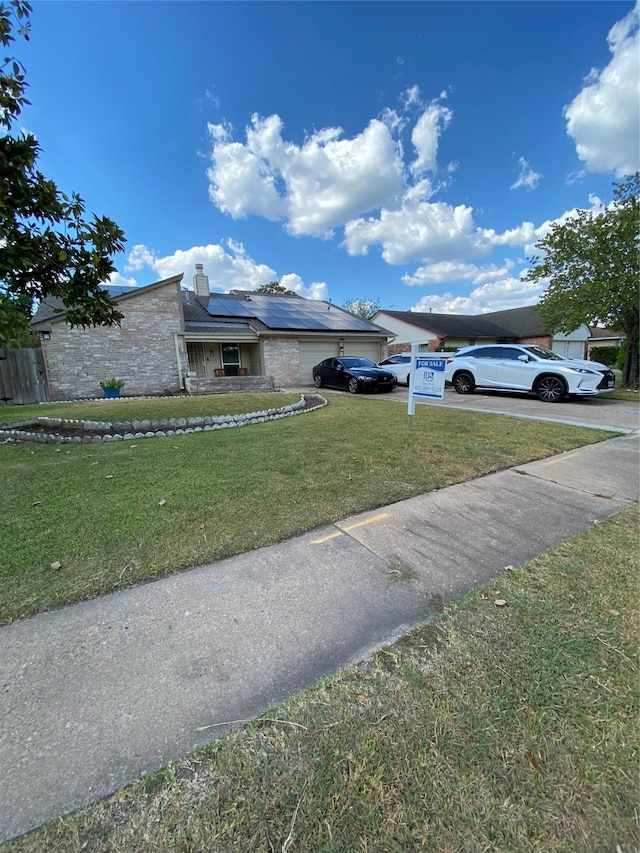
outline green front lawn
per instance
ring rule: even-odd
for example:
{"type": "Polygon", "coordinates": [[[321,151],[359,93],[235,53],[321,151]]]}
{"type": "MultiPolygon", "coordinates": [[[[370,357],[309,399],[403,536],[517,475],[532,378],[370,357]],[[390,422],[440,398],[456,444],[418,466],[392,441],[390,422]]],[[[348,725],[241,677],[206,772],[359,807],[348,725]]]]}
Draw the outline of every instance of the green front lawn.
{"type": "MultiPolygon", "coordinates": [[[[437,407],[418,406],[410,432],[405,407],[373,397],[331,394],[328,407],[312,413],[240,429],[95,445],[0,444],[0,622],[26,616],[51,606],[87,598],[284,539],[292,535],[350,515],[609,437],[608,433],[559,424],[504,418],[437,407]]],[[[1,420],[43,415],[106,420],[154,419],[255,411],[298,400],[299,395],[241,395],[154,399],[2,408],[1,420]]]]}

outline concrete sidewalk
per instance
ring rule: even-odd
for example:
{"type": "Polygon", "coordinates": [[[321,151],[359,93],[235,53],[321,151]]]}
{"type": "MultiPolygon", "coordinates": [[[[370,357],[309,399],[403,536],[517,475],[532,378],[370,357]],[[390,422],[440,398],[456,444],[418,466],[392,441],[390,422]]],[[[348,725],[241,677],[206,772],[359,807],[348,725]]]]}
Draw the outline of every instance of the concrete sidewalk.
{"type": "Polygon", "coordinates": [[[291,540],[128,590],[0,628],[0,707],[3,722],[0,734],[0,841],[4,841],[99,798],[228,731],[235,724],[253,717],[318,679],[359,660],[430,617],[443,601],[502,574],[506,565],[518,565],[639,500],[640,436],[630,434],[421,496],[326,526],[291,540]],[[412,580],[397,581],[397,569],[408,570],[412,580]]]}

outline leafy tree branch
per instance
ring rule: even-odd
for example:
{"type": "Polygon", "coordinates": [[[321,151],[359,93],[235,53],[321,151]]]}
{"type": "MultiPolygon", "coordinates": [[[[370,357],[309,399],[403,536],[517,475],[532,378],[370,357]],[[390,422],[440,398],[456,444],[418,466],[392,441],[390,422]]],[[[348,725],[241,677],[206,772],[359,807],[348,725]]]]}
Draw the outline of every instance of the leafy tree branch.
{"type": "Polygon", "coordinates": [[[294,291],[288,289],[283,285],[276,281],[271,281],[256,288],[255,292],[258,293],[276,294],[287,295],[296,295],[294,291]]]}
{"type": "MultiPolygon", "coordinates": [[[[111,256],[124,250],[125,234],[111,219],[95,216],[85,217],[85,203],[77,193],[66,195],[36,168],[41,148],[32,134],[13,132],[24,105],[30,104],[25,95],[27,85],[23,66],[11,56],[5,56],[0,67],[0,130],[5,132],[0,138],[0,345],[18,345],[34,301],[54,297],[62,301],[67,322],[71,325],[110,325],[119,321],[123,316],[103,286],[115,270],[111,256]]],[[[22,0],[0,3],[0,44],[7,50],[15,39],[14,28],[28,41],[31,6],[22,0]]]]}
{"type": "Polygon", "coordinates": [[[365,320],[371,319],[378,311],[382,310],[381,304],[378,298],[372,299],[363,298],[359,299],[351,299],[347,300],[343,303],[342,307],[351,313],[356,315],[365,320]]]}
{"type": "Polygon", "coordinates": [[[623,371],[623,384],[637,389],[639,382],[640,235],[640,172],[614,184],[614,199],[611,205],[596,212],[579,210],[576,216],[563,223],[555,223],[547,236],[535,245],[543,255],[531,259],[532,267],[525,277],[525,281],[548,282],[548,289],[543,295],[539,309],[549,332],[571,333],[582,324],[600,323],[607,327],[625,332],[628,343],[623,371]]]}

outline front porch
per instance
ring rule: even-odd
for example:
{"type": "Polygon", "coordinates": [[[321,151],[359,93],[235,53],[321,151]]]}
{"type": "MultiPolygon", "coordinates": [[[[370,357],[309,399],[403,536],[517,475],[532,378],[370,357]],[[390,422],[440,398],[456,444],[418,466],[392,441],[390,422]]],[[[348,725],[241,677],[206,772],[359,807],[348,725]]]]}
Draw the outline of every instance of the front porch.
{"type": "Polygon", "coordinates": [[[273,376],[259,375],[238,375],[236,376],[207,377],[199,376],[187,376],[184,381],[185,391],[191,395],[205,395],[238,392],[275,392],[275,381],[273,376]]]}

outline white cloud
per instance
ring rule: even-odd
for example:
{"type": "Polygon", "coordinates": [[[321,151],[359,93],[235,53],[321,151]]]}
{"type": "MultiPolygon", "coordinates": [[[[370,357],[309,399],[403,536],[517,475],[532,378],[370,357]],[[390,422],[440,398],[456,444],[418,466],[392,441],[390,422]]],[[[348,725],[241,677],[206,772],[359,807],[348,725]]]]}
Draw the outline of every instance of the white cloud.
{"type": "Polygon", "coordinates": [[[510,189],[524,188],[527,190],[531,190],[536,189],[542,177],[542,175],[534,170],[529,162],[521,156],[518,161],[520,171],[517,180],[511,185],[510,189]]]}
{"type": "Polygon", "coordinates": [[[326,282],[312,282],[309,286],[305,286],[299,275],[291,273],[283,275],[280,280],[280,284],[299,295],[309,299],[324,300],[328,300],[328,288],[326,282]]]}
{"type": "Polygon", "coordinates": [[[400,117],[395,110],[388,108],[384,108],[380,114],[380,119],[385,124],[386,124],[392,134],[399,134],[404,128],[406,124],[406,120],[400,117]]]}
{"type": "Polygon", "coordinates": [[[400,208],[395,210],[382,208],[379,218],[356,219],[346,224],[344,244],[350,255],[364,255],[373,244],[381,244],[383,259],[390,264],[400,264],[415,260],[428,260],[436,262],[486,254],[490,251],[491,245],[482,232],[473,225],[473,209],[464,205],[453,206],[440,202],[428,202],[415,197],[417,193],[408,191],[400,208]]]}
{"type": "Polygon", "coordinates": [[[122,287],[134,287],[138,284],[135,278],[126,278],[117,271],[111,275],[108,280],[108,284],[110,285],[122,287]]]}
{"type": "Polygon", "coordinates": [[[478,285],[506,276],[513,265],[514,261],[506,260],[501,268],[494,264],[485,266],[481,266],[457,261],[446,261],[425,266],[418,269],[411,275],[407,274],[402,277],[402,282],[407,286],[443,285],[447,283],[468,281],[473,284],[478,285]]]}
{"type": "Polygon", "coordinates": [[[544,290],[543,286],[511,277],[506,277],[483,285],[475,289],[467,296],[454,297],[450,292],[442,295],[431,295],[422,297],[411,310],[428,313],[430,310],[436,313],[453,314],[469,314],[474,315],[525,306],[538,304],[544,290]]]}
{"type": "Polygon", "coordinates": [[[421,175],[427,171],[433,172],[436,168],[439,138],[441,133],[449,124],[453,116],[452,111],[434,100],[422,113],[415,124],[411,137],[417,156],[410,168],[413,175],[421,175]]]}
{"type": "Polygon", "coordinates": [[[221,133],[220,124],[210,130],[213,140],[212,165],[208,171],[211,198],[219,209],[237,219],[254,213],[273,221],[285,220],[287,229],[293,235],[307,234],[323,236],[358,213],[374,209],[403,191],[404,180],[400,151],[388,125],[374,118],[361,133],[350,139],[343,139],[340,128],[326,128],[313,134],[300,146],[285,140],[282,135],[283,123],[276,114],[266,118],[254,115],[244,143],[232,142],[221,133]]]}
{"type": "Polygon", "coordinates": [[[283,221],[288,232],[293,235],[331,236],[333,230],[370,211],[393,210],[403,196],[409,202],[419,194],[423,200],[432,193],[424,174],[436,172],[440,136],[452,119],[452,111],[441,104],[446,91],[423,109],[419,87],[413,85],[403,94],[403,111],[417,107],[420,112],[413,124],[410,137],[416,155],[409,167],[405,165],[402,137],[410,118],[387,107],[358,134],[346,139],[341,128],[329,127],[313,132],[300,146],[284,138],[284,124],[278,115],[264,117],[254,114],[245,132],[245,142],[234,141],[229,123],[208,125],[212,142],[211,165],[208,171],[210,198],[219,209],[236,219],[255,214],[272,221],[283,221]]]}
{"type": "MultiPolygon", "coordinates": [[[[457,164],[438,165],[440,138],[453,119],[453,111],[444,105],[446,90],[425,106],[418,85],[403,90],[401,112],[386,108],[360,132],[347,139],[340,128],[328,127],[315,131],[299,145],[285,138],[283,120],[276,114],[265,118],[254,113],[243,142],[235,141],[229,122],[209,126],[212,141],[209,195],[219,209],[237,219],[254,214],[282,223],[289,234],[331,238],[335,229],[344,228],[342,245],[351,256],[366,255],[371,248],[379,245],[383,261],[394,266],[416,261],[426,265],[403,280],[410,285],[428,282],[436,265],[486,257],[498,246],[521,247],[529,254],[535,253],[535,245],[549,232],[551,221],[538,226],[526,221],[501,233],[475,225],[473,207],[465,203],[454,205],[432,199],[455,169],[457,164]],[[403,137],[406,144],[410,138],[414,153],[413,160],[404,156],[403,137]]],[[[535,189],[542,177],[523,156],[519,158],[519,175],[510,188],[535,189]]],[[[609,34],[618,58],[632,28],[630,23],[609,34]]],[[[463,279],[479,284],[477,278],[463,279]]]]}
{"type": "MultiPolygon", "coordinates": [[[[524,255],[529,256],[539,253],[536,244],[545,238],[550,232],[553,224],[564,224],[578,215],[578,210],[574,208],[569,210],[552,220],[546,220],[537,226],[530,222],[526,221],[513,229],[509,229],[501,234],[497,234],[492,230],[484,231],[485,235],[490,241],[493,246],[504,246],[523,247],[524,255]]],[[[584,208],[595,212],[603,206],[601,200],[593,194],[589,194],[589,208],[584,208]]]]}
{"type": "Polygon", "coordinates": [[[126,271],[137,271],[142,269],[146,266],[154,267],[155,257],[151,251],[145,245],[138,244],[133,246],[128,256],[124,267],[126,271]]]}
{"type": "MultiPolygon", "coordinates": [[[[576,209],[571,209],[553,220],[547,220],[537,226],[528,221],[501,233],[491,229],[478,228],[474,223],[473,208],[465,205],[452,206],[442,202],[430,202],[425,200],[433,191],[428,181],[424,181],[407,190],[398,208],[393,210],[382,208],[379,217],[358,218],[346,224],[344,245],[350,255],[365,255],[372,246],[377,244],[382,247],[382,257],[389,264],[404,264],[413,261],[428,262],[427,270],[447,262],[458,262],[462,259],[485,257],[499,246],[521,247],[526,256],[537,254],[536,244],[548,234],[553,224],[561,224],[577,215],[576,209]]],[[[406,278],[406,284],[421,284],[420,276],[429,274],[419,271],[406,278]]],[[[597,197],[589,195],[590,209],[596,211],[602,204],[597,197]]]]}
{"type": "Polygon", "coordinates": [[[209,278],[212,289],[216,291],[227,292],[233,289],[253,289],[276,278],[276,272],[267,265],[257,263],[247,256],[242,245],[228,241],[228,252],[221,244],[210,244],[203,246],[195,246],[186,250],[178,250],[171,255],[158,257],[145,246],[138,245],[133,247],[126,269],[142,269],[143,265],[151,268],[160,280],[165,278],[184,273],[184,285],[190,286],[196,263],[202,263],[209,278]]]}
{"type": "MultiPolygon", "coordinates": [[[[210,244],[203,246],[196,246],[186,250],[178,250],[171,255],[158,257],[144,245],[137,245],[132,248],[125,266],[125,270],[141,270],[145,267],[151,268],[159,281],[160,280],[184,273],[183,286],[191,287],[196,262],[202,263],[213,291],[227,293],[233,289],[244,290],[253,290],[262,285],[274,280],[278,280],[276,272],[269,265],[256,263],[247,253],[243,244],[230,239],[226,243],[226,248],[219,244],[210,244]]],[[[306,298],[319,299],[327,299],[327,285],[323,282],[314,282],[307,287],[296,273],[286,273],[279,279],[281,284],[306,298]]],[[[121,280],[112,283],[136,284],[135,279],[123,279],[117,274],[121,280]]]]}
{"type": "Polygon", "coordinates": [[[640,142],[638,130],[640,125],[640,100],[638,94],[638,82],[640,78],[640,38],[639,34],[640,6],[637,4],[627,16],[612,27],[607,38],[612,57],[610,63],[602,70],[593,69],[585,81],[584,87],[576,97],[564,110],[568,134],[575,142],[577,155],[590,172],[615,172],[618,177],[635,172],[640,165],[640,142]]]}
{"type": "Polygon", "coordinates": [[[417,105],[421,104],[421,94],[419,86],[414,84],[405,91],[403,98],[403,105],[405,110],[415,104],[417,105]]]}

